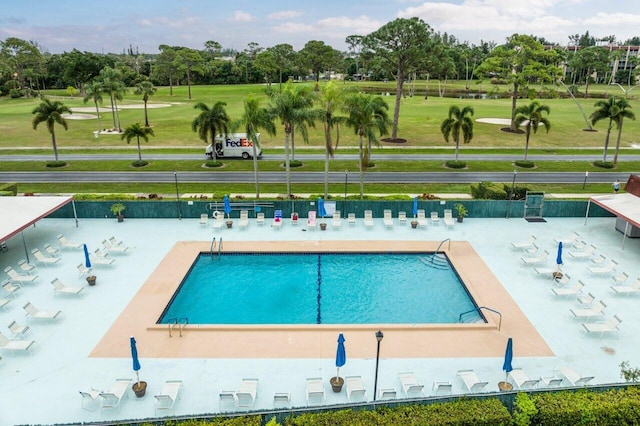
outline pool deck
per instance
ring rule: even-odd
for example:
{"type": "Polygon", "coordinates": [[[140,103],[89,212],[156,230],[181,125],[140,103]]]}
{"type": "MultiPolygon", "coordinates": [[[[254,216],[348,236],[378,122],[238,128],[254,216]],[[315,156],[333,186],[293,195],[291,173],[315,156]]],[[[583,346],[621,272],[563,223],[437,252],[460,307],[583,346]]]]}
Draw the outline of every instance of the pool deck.
{"type": "MultiPolygon", "coordinates": [[[[555,268],[556,238],[579,232],[581,239],[596,246],[596,253],[618,261],[617,272],[627,272],[630,283],[640,276],[640,239],[628,239],[622,249],[622,235],[614,230],[615,218],[572,218],[547,218],[547,223],[529,223],[520,218],[502,219],[468,219],[450,229],[441,224],[414,231],[406,224],[387,229],[378,218],[373,229],[365,229],[360,220],[355,227],[310,231],[284,223],[281,229],[257,226],[253,219],[247,230],[233,229],[214,230],[196,219],[130,220],[120,223],[110,219],[81,219],[77,228],[73,220],[46,219],[23,231],[28,249],[57,243],[56,235],[63,234],[70,240],[87,243],[92,252],[112,234],[132,248],[125,254],[111,256],[117,260],[111,267],[94,267],[98,284],[90,288],[75,269],[83,260],[82,250],[62,250],[61,261],[52,266],[38,265],[36,283],[24,285],[0,312],[3,335],[12,336],[6,327],[13,319],[31,328],[24,338],[37,341],[33,354],[12,354],[0,349],[1,410],[0,424],[92,423],[155,417],[154,398],[166,380],[183,380],[184,386],[172,414],[182,416],[229,411],[218,403],[221,389],[237,389],[242,378],[257,377],[260,383],[254,409],[272,409],[275,392],[290,392],[292,406],[305,406],[305,378],[323,377],[327,404],[347,403],[345,392],[333,394],[327,381],[337,373],[334,363],[337,333],[345,333],[348,363],[340,369],[340,376],[360,375],[372,400],[376,351],[375,330],[385,332],[380,347],[379,388],[394,388],[403,397],[397,373],[411,370],[425,387],[425,395],[432,395],[433,381],[451,381],[454,395],[466,392],[456,371],[473,368],[481,379],[489,382],[486,391],[497,391],[497,383],[506,377],[502,369],[504,349],[508,336],[514,338],[514,368],[521,368],[532,378],[555,376],[557,367],[568,364],[581,374],[594,376],[593,384],[620,382],[620,362],[625,361],[639,367],[640,335],[634,331],[640,320],[639,295],[617,296],[611,289],[611,274],[593,275],[586,270],[591,261],[572,258],[570,245],[565,245],[563,272],[571,277],[571,282],[584,281],[586,292],[607,303],[604,319],[618,313],[622,320],[619,335],[588,335],[568,309],[578,307],[574,298],[556,298],[551,291],[555,286],[550,276],[538,274],[519,259],[527,253],[513,249],[510,244],[536,235],[539,248],[551,252],[544,267],[555,268]],[[434,326],[347,326],[244,327],[239,331],[224,327],[190,327],[170,338],[166,327],[153,324],[197,251],[208,251],[213,235],[224,238],[223,250],[345,249],[386,251],[392,248],[429,250],[446,238],[453,240],[448,254],[478,303],[502,312],[501,330],[497,330],[498,316],[487,313],[488,324],[434,326]],[[135,335],[141,360],[140,378],[150,383],[145,398],[137,398],[129,391],[117,410],[82,410],[79,390],[109,388],[117,378],[136,378],[131,365],[128,337],[135,335]],[[64,311],[64,318],[58,322],[26,321],[22,307],[28,301],[41,309],[64,311]],[[68,285],[84,285],[81,297],[55,295],[49,282],[57,277],[68,285]]],[[[20,235],[7,241],[9,252],[0,253],[0,266],[18,269],[17,262],[26,256],[20,235]]]]}

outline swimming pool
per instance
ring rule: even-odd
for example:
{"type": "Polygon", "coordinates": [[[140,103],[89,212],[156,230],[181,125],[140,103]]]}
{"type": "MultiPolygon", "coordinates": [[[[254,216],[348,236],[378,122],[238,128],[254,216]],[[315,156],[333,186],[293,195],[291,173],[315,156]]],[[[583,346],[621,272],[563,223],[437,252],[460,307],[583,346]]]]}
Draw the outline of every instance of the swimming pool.
{"type": "MultiPolygon", "coordinates": [[[[447,268],[434,267],[430,253],[245,253],[241,254],[224,254],[220,257],[201,254],[196,260],[157,323],[166,324],[177,318],[188,318],[189,324],[437,324],[456,323],[461,313],[474,310],[476,305],[448,261],[439,262],[447,268]]],[[[466,321],[482,318],[476,314],[465,316],[466,321]]]]}

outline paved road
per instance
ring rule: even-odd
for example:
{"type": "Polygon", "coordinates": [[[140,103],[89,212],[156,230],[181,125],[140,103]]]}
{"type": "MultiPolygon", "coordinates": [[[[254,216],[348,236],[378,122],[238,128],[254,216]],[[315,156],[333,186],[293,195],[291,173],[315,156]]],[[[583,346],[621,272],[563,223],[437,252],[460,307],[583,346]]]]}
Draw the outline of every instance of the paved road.
{"type": "MultiPolygon", "coordinates": [[[[176,176],[173,172],[74,172],[56,171],[54,172],[0,172],[0,181],[22,183],[26,182],[37,183],[124,182],[157,183],[175,182],[176,176]]],[[[495,172],[480,173],[470,172],[455,172],[377,172],[364,174],[364,181],[368,183],[467,183],[484,181],[501,182],[512,182],[514,178],[513,173],[495,172]]],[[[177,172],[177,180],[182,183],[247,183],[255,181],[253,172],[201,171],[203,172],[177,172]]],[[[585,182],[585,173],[563,172],[550,173],[520,172],[516,175],[517,183],[559,183],[576,184],[585,182]]],[[[586,183],[608,183],[618,179],[625,183],[630,173],[606,172],[589,173],[586,183]]],[[[324,183],[324,172],[299,172],[293,171],[290,179],[294,183],[324,183]]],[[[285,172],[259,172],[260,183],[285,183],[285,172]]],[[[345,183],[345,172],[333,172],[329,174],[329,183],[345,183]]],[[[359,181],[359,173],[349,173],[346,177],[351,184],[359,181]]]]}

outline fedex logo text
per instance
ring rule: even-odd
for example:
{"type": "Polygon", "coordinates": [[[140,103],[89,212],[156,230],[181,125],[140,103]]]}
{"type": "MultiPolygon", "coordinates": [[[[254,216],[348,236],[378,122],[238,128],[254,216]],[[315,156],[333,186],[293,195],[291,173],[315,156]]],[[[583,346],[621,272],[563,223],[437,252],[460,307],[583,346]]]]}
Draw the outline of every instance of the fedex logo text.
{"type": "Polygon", "coordinates": [[[246,138],[241,138],[236,140],[228,139],[227,138],[225,147],[251,147],[253,146],[252,141],[251,141],[246,138]]]}

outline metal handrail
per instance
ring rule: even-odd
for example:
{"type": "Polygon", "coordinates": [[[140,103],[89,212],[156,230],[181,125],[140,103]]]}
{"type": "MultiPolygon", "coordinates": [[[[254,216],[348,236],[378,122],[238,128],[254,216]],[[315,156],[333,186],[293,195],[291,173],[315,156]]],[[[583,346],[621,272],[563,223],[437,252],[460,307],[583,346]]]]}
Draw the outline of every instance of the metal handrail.
{"type": "Polygon", "coordinates": [[[168,320],[168,323],[169,337],[172,337],[172,331],[174,327],[177,323],[177,318],[173,318],[168,320]]]}
{"type": "Polygon", "coordinates": [[[441,247],[444,243],[448,241],[449,242],[448,247],[449,252],[450,250],[451,239],[449,238],[446,239],[441,241],[433,254],[431,258],[431,260],[432,264],[435,257],[439,252],[441,247]]]}
{"type": "Polygon", "coordinates": [[[462,321],[462,317],[467,314],[474,312],[478,312],[479,314],[479,311],[484,309],[495,313],[499,315],[499,320],[498,331],[500,331],[501,327],[502,318],[502,314],[498,311],[488,307],[482,306],[481,306],[474,309],[464,312],[459,315],[458,322],[461,323],[462,321]]]}
{"type": "Polygon", "coordinates": [[[218,259],[220,259],[222,247],[223,246],[222,242],[222,238],[220,238],[218,245],[218,259]]]}
{"type": "Polygon", "coordinates": [[[216,237],[214,236],[211,243],[210,250],[211,257],[213,258],[213,251],[215,247],[216,237]]]}

